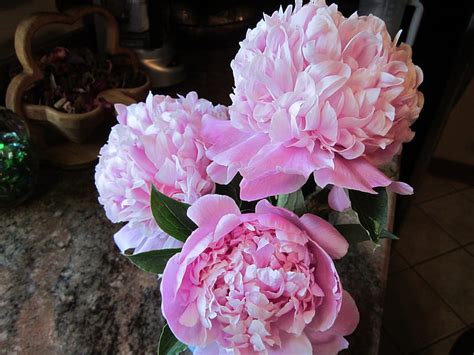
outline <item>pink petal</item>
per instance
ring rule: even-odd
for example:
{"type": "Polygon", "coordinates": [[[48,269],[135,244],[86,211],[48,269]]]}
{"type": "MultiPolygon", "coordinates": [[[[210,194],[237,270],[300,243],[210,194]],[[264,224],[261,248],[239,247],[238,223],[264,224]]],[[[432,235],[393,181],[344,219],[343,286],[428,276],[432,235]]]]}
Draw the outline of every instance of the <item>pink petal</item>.
{"type": "Polygon", "coordinates": [[[199,323],[192,327],[188,327],[183,325],[178,321],[186,309],[186,304],[180,300],[181,295],[177,291],[182,283],[176,279],[179,267],[179,261],[178,263],[179,254],[175,254],[168,262],[164,271],[160,289],[162,297],[162,313],[172,331],[181,342],[194,345],[200,345],[206,338],[206,330],[199,323]]]}
{"type": "Polygon", "coordinates": [[[212,180],[216,183],[225,185],[231,182],[233,178],[234,178],[238,171],[238,167],[233,164],[226,166],[220,165],[214,162],[213,162],[207,167],[206,172],[212,180]]]}
{"type": "Polygon", "coordinates": [[[308,354],[313,354],[314,350],[310,341],[304,333],[298,336],[284,332],[281,332],[280,336],[281,342],[281,348],[277,346],[272,346],[274,347],[268,349],[268,355],[278,355],[301,354],[299,355],[308,354]]]}
{"type": "Polygon", "coordinates": [[[313,254],[318,262],[318,266],[314,272],[316,282],[320,287],[324,294],[324,296],[321,303],[316,310],[316,315],[312,320],[308,327],[316,331],[326,331],[331,328],[336,320],[338,312],[341,306],[342,299],[342,287],[334,265],[332,259],[324,249],[318,245],[316,243],[313,248],[313,254]]]}
{"type": "MultiPolygon", "coordinates": [[[[172,302],[176,296],[176,292],[179,288],[181,286],[181,282],[177,280],[176,276],[179,268],[179,254],[175,254],[175,255],[171,257],[167,263],[166,267],[163,274],[162,281],[160,286],[162,297],[162,308],[163,314],[167,319],[168,311],[172,311],[172,307],[173,308],[181,303],[177,302],[172,302]]],[[[172,317],[173,319],[177,321],[176,317],[172,317]]]]}
{"type": "Polygon", "coordinates": [[[242,170],[241,173],[243,177],[252,180],[270,172],[297,175],[301,175],[306,180],[310,175],[318,166],[313,159],[311,154],[306,148],[292,147],[286,147],[282,145],[268,145],[263,147],[253,159],[249,163],[248,167],[242,170]]]}
{"type": "Polygon", "coordinates": [[[179,323],[184,326],[188,327],[192,327],[196,325],[198,323],[199,319],[199,315],[196,303],[194,302],[193,302],[189,304],[179,318],[179,323]]]}
{"type": "Polygon", "coordinates": [[[404,79],[403,78],[399,78],[389,73],[383,72],[381,72],[379,80],[378,87],[384,88],[401,85],[404,81],[404,79]]]}
{"type": "Polygon", "coordinates": [[[133,228],[129,222],[117,232],[114,236],[114,240],[116,244],[122,253],[129,249],[135,248],[141,244],[142,244],[144,238],[146,238],[141,232],[139,228],[133,228]]]}
{"type": "Polygon", "coordinates": [[[252,201],[280,194],[285,194],[294,192],[303,186],[306,181],[305,177],[301,175],[295,175],[278,172],[275,172],[250,180],[244,177],[239,185],[241,189],[240,194],[241,199],[247,201],[252,201]]]}
{"type": "Polygon", "coordinates": [[[154,250],[164,249],[177,248],[182,247],[183,243],[174,238],[159,230],[159,232],[155,232],[157,235],[147,235],[140,247],[135,248],[134,254],[141,253],[154,250]]]}
{"type": "Polygon", "coordinates": [[[173,186],[178,179],[176,166],[177,165],[168,158],[166,158],[163,163],[163,164],[156,174],[155,177],[158,181],[164,184],[168,185],[173,186]]]}
{"type": "Polygon", "coordinates": [[[216,225],[222,217],[229,214],[240,215],[240,210],[233,199],[225,195],[221,195],[209,194],[211,195],[206,195],[200,198],[190,206],[187,212],[188,217],[196,223],[199,227],[203,227],[207,226],[212,227],[216,225]]]}
{"type": "Polygon", "coordinates": [[[321,101],[325,100],[332,95],[338,90],[347,82],[347,78],[335,75],[331,76],[328,76],[320,80],[316,86],[316,91],[319,96],[321,101]]]}
{"type": "Polygon", "coordinates": [[[347,148],[342,150],[338,151],[339,155],[348,160],[351,160],[359,157],[363,154],[365,149],[365,145],[359,141],[355,140],[354,140],[353,144],[347,148]]]}
{"type": "Polygon", "coordinates": [[[207,153],[210,158],[234,145],[237,142],[241,142],[249,137],[249,133],[241,131],[232,126],[231,122],[227,120],[222,120],[214,118],[211,116],[207,115],[203,117],[201,133],[204,138],[205,142],[209,145],[209,149],[207,153]]]}
{"type": "Polygon", "coordinates": [[[202,121],[202,134],[205,139],[212,144],[216,144],[216,142],[221,140],[222,137],[221,134],[224,130],[227,133],[238,134],[239,131],[233,126],[229,120],[223,120],[219,119],[207,114],[203,116],[202,121]]]}
{"type": "Polygon", "coordinates": [[[227,214],[220,219],[215,228],[214,235],[214,242],[223,237],[234,229],[242,223],[241,219],[241,215],[233,214],[227,214]]]}
{"type": "MultiPolygon", "coordinates": [[[[225,150],[221,151],[217,154],[212,156],[212,160],[217,163],[221,165],[228,166],[234,164],[238,166],[242,165],[246,163],[253,158],[266,143],[268,143],[268,139],[265,135],[261,134],[256,134],[244,139],[238,141],[234,141],[234,145],[225,150]]],[[[230,141],[234,138],[227,136],[226,139],[230,141]]],[[[213,152],[216,149],[210,148],[209,151],[213,152]]]]}
{"type": "Polygon", "coordinates": [[[313,349],[313,354],[332,355],[337,355],[340,351],[348,348],[349,344],[347,340],[343,337],[339,335],[333,334],[325,334],[325,332],[316,332],[312,333],[308,330],[307,333],[308,337],[311,341],[313,349]]]}
{"type": "Polygon", "coordinates": [[[367,67],[371,62],[376,55],[379,43],[374,35],[366,31],[357,33],[354,37],[353,36],[344,49],[342,54],[344,58],[350,57],[356,59],[360,67],[367,67]]]}
{"type": "Polygon", "coordinates": [[[343,290],[342,304],[338,316],[331,330],[337,334],[345,336],[351,334],[356,328],[359,322],[360,318],[359,312],[355,302],[351,295],[347,291],[343,290]]]}
{"type": "Polygon", "coordinates": [[[257,216],[259,224],[268,228],[273,229],[284,232],[284,234],[280,235],[277,234],[277,238],[283,238],[287,240],[291,240],[294,242],[301,244],[306,244],[307,240],[306,235],[302,232],[301,228],[293,223],[289,220],[283,217],[273,214],[260,214],[257,216]]]}
{"type": "Polygon", "coordinates": [[[387,190],[397,194],[404,195],[412,195],[414,192],[412,187],[406,183],[395,181],[390,184],[387,188],[387,190]]]}
{"type": "Polygon", "coordinates": [[[333,186],[329,192],[328,201],[330,208],[331,208],[336,211],[342,212],[350,208],[351,206],[351,202],[348,196],[348,195],[344,189],[337,186],[333,186]]]}
{"type": "Polygon", "coordinates": [[[280,109],[272,116],[270,128],[269,135],[273,142],[285,142],[293,138],[291,127],[290,117],[288,113],[280,109]]]}
{"type": "Polygon", "coordinates": [[[193,355],[225,355],[229,354],[227,350],[219,345],[216,341],[214,341],[208,345],[201,347],[196,347],[193,351],[193,355]]]}
{"type": "Polygon", "coordinates": [[[307,213],[300,218],[301,223],[310,237],[323,249],[333,258],[338,259],[343,257],[347,253],[349,245],[345,238],[330,224],[320,217],[307,213]]]}
{"type": "Polygon", "coordinates": [[[333,168],[334,166],[334,161],[333,163],[334,156],[334,152],[328,150],[315,144],[314,149],[312,155],[312,159],[317,167],[317,169],[328,168],[333,168]]]}
{"type": "Polygon", "coordinates": [[[334,160],[334,169],[327,168],[318,170],[314,172],[315,181],[320,187],[324,187],[329,184],[332,184],[336,186],[375,194],[374,187],[384,187],[389,185],[393,182],[364,158],[359,158],[352,160],[346,160],[340,157],[336,156],[334,160]]]}
{"type": "Polygon", "coordinates": [[[294,224],[299,225],[299,217],[294,213],[284,208],[273,206],[268,200],[264,199],[259,201],[256,206],[255,211],[258,214],[272,213],[289,220],[294,224]]]}
{"type": "Polygon", "coordinates": [[[198,321],[194,326],[190,327],[181,324],[179,320],[186,311],[187,303],[182,298],[182,293],[176,291],[181,287],[181,282],[178,278],[180,264],[178,260],[180,256],[176,253],[168,262],[163,274],[163,278],[161,282],[160,289],[162,299],[161,306],[161,311],[173,333],[180,341],[186,344],[201,346],[213,341],[215,334],[211,331],[207,331],[198,321]]]}
{"type": "Polygon", "coordinates": [[[212,234],[208,228],[198,228],[190,235],[186,242],[183,246],[182,250],[179,254],[179,259],[180,265],[177,271],[176,275],[176,279],[180,285],[185,275],[187,266],[193,262],[209,245],[213,241],[212,234]]]}
{"type": "Polygon", "coordinates": [[[308,68],[308,72],[315,81],[316,82],[320,81],[326,77],[337,76],[349,76],[350,72],[349,67],[345,64],[335,60],[329,60],[322,62],[318,63],[308,68]]]}
{"type": "Polygon", "coordinates": [[[126,125],[127,123],[127,106],[122,104],[115,104],[114,107],[117,113],[117,121],[121,124],[126,125]]]}
{"type": "Polygon", "coordinates": [[[305,117],[305,125],[304,129],[307,130],[316,130],[320,125],[321,118],[320,109],[319,107],[316,103],[308,112],[305,117]]]}
{"type": "Polygon", "coordinates": [[[114,236],[114,241],[122,253],[130,249],[134,249],[134,254],[141,253],[148,251],[169,248],[176,248],[182,246],[183,243],[171,237],[165,233],[157,226],[149,221],[135,223],[130,222],[120,229],[114,236]]]}
{"type": "Polygon", "coordinates": [[[348,292],[344,291],[343,295],[341,308],[337,318],[332,327],[326,331],[322,332],[313,332],[310,328],[306,328],[306,333],[312,343],[314,354],[337,354],[342,350],[348,348],[349,344],[343,336],[351,334],[356,328],[359,322],[359,314],[355,302],[348,292]]]}
{"type": "Polygon", "coordinates": [[[318,130],[324,137],[328,139],[332,142],[336,140],[337,136],[338,126],[337,116],[335,111],[331,105],[326,101],[321,112],[321,118],[320,125],[318,130]]]}

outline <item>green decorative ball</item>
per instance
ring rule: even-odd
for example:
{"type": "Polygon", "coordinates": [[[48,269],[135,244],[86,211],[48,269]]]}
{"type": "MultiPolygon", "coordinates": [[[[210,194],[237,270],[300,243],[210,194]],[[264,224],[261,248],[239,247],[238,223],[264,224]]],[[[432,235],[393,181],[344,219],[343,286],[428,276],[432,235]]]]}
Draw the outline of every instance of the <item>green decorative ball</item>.
{"type": "Polygon", "coordinates": [[[0,206],[6,207],[10,207],[20,203],[26,199],[32,191],[37,178],[38,162],[31,148],[29,133],[26,125],[22,119],[11,111],[4,108],[0,107],[0,206]]]}

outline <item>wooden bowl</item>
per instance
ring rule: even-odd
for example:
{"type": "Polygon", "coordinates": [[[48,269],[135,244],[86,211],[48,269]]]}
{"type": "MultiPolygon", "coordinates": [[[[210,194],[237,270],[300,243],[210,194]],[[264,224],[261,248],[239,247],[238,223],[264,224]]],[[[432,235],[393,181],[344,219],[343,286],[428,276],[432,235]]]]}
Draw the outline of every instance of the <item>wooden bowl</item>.
{"type": "MultiPolygon", "coordinates": [[[[15,48],[18,59],[23,68],[23,72],[14,77],[10,83],[6,95],[6,106],[13,111],[26,119],[34,140],[42,145],[44,158],[65,167],[72,167],[83,166],[96,160],[99,149],[105,143],[105,136],[102,140],[95,134],[98,126],[102,124],[106,116],[103,107],[98,107],[88,112],[73,114],[65,113],[49,106],[29,104],[23,102],[24,93],[45,77],[33,55],[31,43],[34,35],[39,29],[49,25],[56,24],[72,25],[87,15],[96,14],[104,17],[106,30],[105,52],[113,55],[124,54],[130,59],[130,63],[138,72],[139,68],[139,62],[134,52],[119,46],[119,27],[113,15],[103,8],[95,6],[88,6],[72,10],[65,14],[57,13],[36,13],[20,22],[15,32],[15,48]],[[52,128],[64,136],[68,142],[45,142],[45,131],[52,128]]],[[[144,84],[135,88],[119,88],[106,90],[98,94],[97,98],[103,98],[112,104],[119,103],[128,105],[144,99],[150,87],[150,78],[142,72],[146,80],[144,84]]]]}

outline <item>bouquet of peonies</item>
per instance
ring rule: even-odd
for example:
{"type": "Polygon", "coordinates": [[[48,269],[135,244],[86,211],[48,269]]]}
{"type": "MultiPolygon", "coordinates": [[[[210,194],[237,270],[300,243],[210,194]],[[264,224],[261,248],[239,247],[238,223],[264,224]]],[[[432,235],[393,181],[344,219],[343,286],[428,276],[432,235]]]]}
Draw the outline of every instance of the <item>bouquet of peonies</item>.
{"type": "Polygon", "coordinates": [[[323,0],[317,0],[303,6],[301,1],[260,21],[255,29],[249,30],[232,65],[235,85],[231,107],[216,106],[192,93],[176,99],[150,94],[145,103],[116,106],[118,123],[112,130],[107,144],[102,148],[96,172],[96,184],[108,218],[113,222],[127,222],[114,238],[122,253],[140,268],[161,276],[162,312],[167,321],[160,338],[159,353],[176,354],[188,348],[196,354],[335,354],[349,345],[344,336],[351,334],[358,324],[359,316],[354,300],[343,288],[333,260],[345,256],[350,241],[372,240],[376,244],[382,238],[395,238],[385,228],[387,220],[387,190],[401,194],[412,194],[412,188],[406,184],[392,181],[377,168],[381,164],[389,162],[414,135],[410,128],[422,109],[423,97],[418,88],[422,80],[422,71],[411,61],[411,48],[390,38],[383,21],[373,16],[342,16],[335,5],[327,6],[323,0]],[[359,224],[331,224],[335,215],[351,208],[357,213],[359,224]],[[316,202],[317,208],[308,212],[301,188],[312,178],[317,186],[310,198],[316,202]]]}

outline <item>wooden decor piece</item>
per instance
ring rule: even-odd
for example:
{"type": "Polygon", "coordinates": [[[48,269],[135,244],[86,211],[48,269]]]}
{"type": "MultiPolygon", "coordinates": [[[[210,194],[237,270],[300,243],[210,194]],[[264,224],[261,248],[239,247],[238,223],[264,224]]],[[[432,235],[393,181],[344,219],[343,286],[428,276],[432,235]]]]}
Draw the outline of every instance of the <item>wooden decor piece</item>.
{"type": "MultiPolygon", "coordinates": [[[[99,106],[88,112],[71,114],[60,111],[51,106],[28,104],[22,101],[26,91],[33,87],[35,83],[44,78],[44,74],[33,56],[32,45],[32,40],[35,34],[39,29],[52,24],[72,25],[88,15],[95,14],[101,15],[105,20],[106,31],[105,52],[112,55],[124,54],[130,59],[130,63],[138,72],[139,62],[134,52],[130,50],[119,46],[119,29],[117,21],[109,11],[97,6],[88,6],[75,9],[65,13],[36,13],[20,22],[15,33],[15,50],[19,61],[23,68],[23,72],[14,77],[8,87],[6,95],[6,106],[19,115],[25,118],[31,132],[33,140],[42,147],[42,157],[56,165],[69,168],[75,168],[89,165],[96,160],[100,147],[105,143],[103,134],[96,135],[96,128],[105,120],[105,110],[99,106]],[[46,143],[45,133],[52,125],[68,142],[46,143]]],[[[134,88],[118,88],[105,90],[98,94],[96,98],[103,98],[111,104],[120,103],[128,105],[144,99],[150,87],[150,78],[143,72],[146,81],[142,86],[134,88]]]]}

